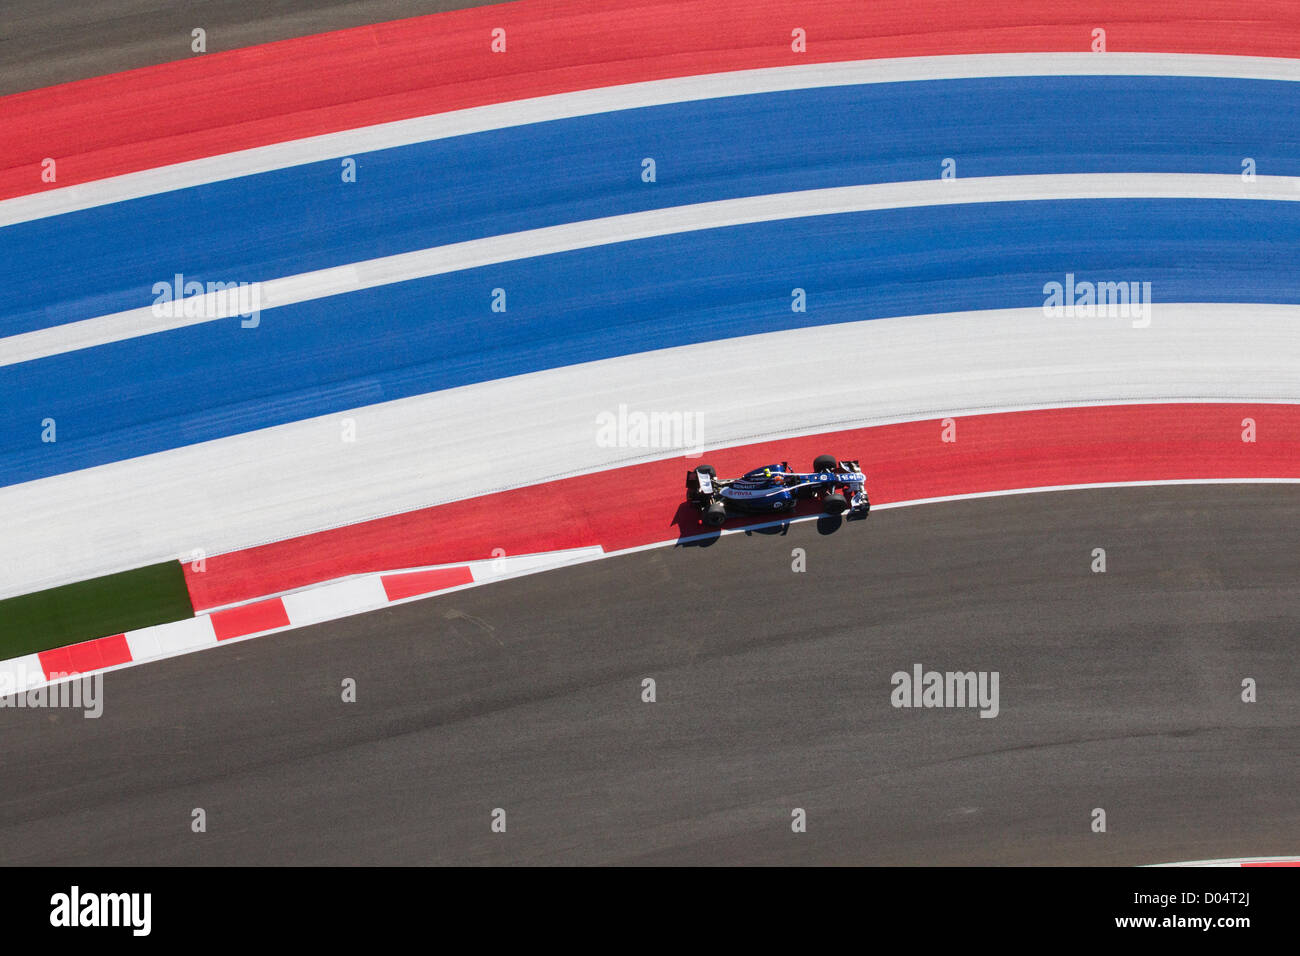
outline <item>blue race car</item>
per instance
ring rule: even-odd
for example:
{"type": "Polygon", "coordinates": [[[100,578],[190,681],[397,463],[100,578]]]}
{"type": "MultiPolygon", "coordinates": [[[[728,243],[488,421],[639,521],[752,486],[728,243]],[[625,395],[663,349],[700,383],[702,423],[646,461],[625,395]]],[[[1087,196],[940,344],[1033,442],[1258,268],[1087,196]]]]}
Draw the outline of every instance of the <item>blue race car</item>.
{"type": "Polygon", "coordinates": [[[868,514],[870,505],[865,487],[865,476],[857,461],[840,461],[830,454],[815,458],[812,473],[795,473],[786,462],[756,469],[736,479],[719,480],[712,465],[701,465],[687,473],[686,484],[688,500],[701,510],[705,524],[714,527],[722,525],[730,514],[779,514],[792,512],[801,499],[820,498],[825,513],[860,515],[868,514]]]}

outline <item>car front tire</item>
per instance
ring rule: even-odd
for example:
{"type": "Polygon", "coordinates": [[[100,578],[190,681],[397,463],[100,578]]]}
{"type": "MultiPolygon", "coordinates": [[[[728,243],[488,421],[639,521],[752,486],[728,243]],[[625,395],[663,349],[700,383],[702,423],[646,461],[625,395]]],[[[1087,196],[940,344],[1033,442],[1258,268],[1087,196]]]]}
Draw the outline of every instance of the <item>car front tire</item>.
{"type": "Polygon", "coordinates": [[[843,514],[849,508],[849,502],[843,493],[838,492],[834,492],[823,496],[823,508],[826,513],[831,514],[843,514]]]}

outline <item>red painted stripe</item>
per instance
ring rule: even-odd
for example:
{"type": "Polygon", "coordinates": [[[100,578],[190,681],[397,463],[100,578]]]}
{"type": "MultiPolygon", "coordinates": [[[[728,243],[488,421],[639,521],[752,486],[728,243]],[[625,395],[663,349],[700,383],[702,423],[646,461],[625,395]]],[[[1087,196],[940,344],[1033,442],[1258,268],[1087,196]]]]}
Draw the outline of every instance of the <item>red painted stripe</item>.
{"type": "MultiPolygon", "coordinates": [[[[829,453],[862,460],[874,504],[1035,486],[1208,478],[1300,478],[1300,405],[1169,404],[1105,406],[978,415],[957,419],[956,443],[942,443],[940,420],[896,424],[738,447],[706,454],[721,474],[736,474],[771,461],[788,460],[797,467],[810,467],[815,455],[829,453]],[[1257,442],[1241,442],[1242,420],[1256,421],[1257,442]]],[[[675,458],[448,504],[209,558],[206,573],[186,572],[195,609],[203,609],[353,574],[491,558],[494,547],[518,554],[597,545],[616,550],[704,532],[696,513],[683,504],[685,471],[697,463],[675,458]]]]}
{"type": "Polygon", "coordinates": [[[456,11],[229,51],[0,98],[0,199],[263,145],[401,119],[529,97],[703,73],[882,57],[1090,50],[1092,28],[1105,27],[1109,50],[1289,57],[1300,51],[1300,11],[1292,0],[1259,0],[1244,15],[1238,0],[993,0],[981,4],[944,0],[874,0],[868,7],[839,0],[600,0],[524,0],[514,3],[456,11]],[[46,156],[57,160],[57,182],[43,184],[41,163],[46,156]],[[507,53],[491,52],[491,30],[507,29],[507,53]],[[791,30],[807,30],[807,53],[791,52],[791,30]]]}
{"type": "Polygon", "coordinates": [[[282,599],[275,598],[212,613],[211,617],[216,639],[220,641],[286,626],[290,623],[282,599]]]}
{"type": "Polygon", "coordinates": [[[382,576],[381,580],[388,600],[393,601],[428,593],[473,582],[473,574],[467,566],[455,568],[437,569],[382,576]]]}
{"type": "Polygon", "coordinates": [[[1242,863],[1241,867],[1300,867],[1300,860],[1292,861],[1278,861],[1252,862],[1242,863]]]}
{"type": "Polygon", "coordinates": [[[39,653],[38,657],[47,679],[52,679],[57,675],[85,673],[128,662],[133,659],[124,634],[118,634],[39,653]]]}

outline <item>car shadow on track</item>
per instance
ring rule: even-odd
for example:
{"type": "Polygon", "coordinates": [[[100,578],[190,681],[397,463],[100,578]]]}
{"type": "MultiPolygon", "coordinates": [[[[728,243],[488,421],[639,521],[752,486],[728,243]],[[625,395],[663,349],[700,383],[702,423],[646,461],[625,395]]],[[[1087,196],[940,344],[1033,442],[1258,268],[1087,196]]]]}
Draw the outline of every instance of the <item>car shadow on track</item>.
{"type": "Polygon", "coordinates": [[[845,523],[845,516],[822,513],[817,502],[807,502],[790,515],[778,520],[769,516],[745,516],[729,517],[722,530],[704,525],[701,512],[689,502],[683,502],[677,509],[672,522],[678,531],[677,547],[710,547],[722,536],[722,532],[744,530],[746,535],[785,536],[788,532],[792,519],[804,519],[816,516],[816,527],[819,534],[828,535],[837,532],[845,523]]]}

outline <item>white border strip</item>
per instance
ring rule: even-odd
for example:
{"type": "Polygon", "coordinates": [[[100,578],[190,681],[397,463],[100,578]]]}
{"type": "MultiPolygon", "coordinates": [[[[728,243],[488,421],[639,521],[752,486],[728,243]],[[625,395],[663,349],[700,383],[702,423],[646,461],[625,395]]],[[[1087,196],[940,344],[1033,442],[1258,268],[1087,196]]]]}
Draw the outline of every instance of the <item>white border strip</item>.
{"type": "Polygon", "coordinates": [[[876,59],[734,71],[635,83],[532,98],[397,121],[258,147],[8,199],[0,202],[0,227],[161,193],[321,161],[468,134],[608,112],[723,97],[861,84],[1029,76],[1168,76],[1300,82],[1300,59],[1193,54],[1057,52],[934,56],[876,59]]]}
{"type": "Polygon", "coordinates": [[[1254,864],[1279,863],[1288,864],[1300,864],[1300,856],[1271,856],[1266,857],[1231,858],[1154,864],[1147,864],[1148,867],[1238,867],[1254,864]]]}

